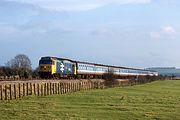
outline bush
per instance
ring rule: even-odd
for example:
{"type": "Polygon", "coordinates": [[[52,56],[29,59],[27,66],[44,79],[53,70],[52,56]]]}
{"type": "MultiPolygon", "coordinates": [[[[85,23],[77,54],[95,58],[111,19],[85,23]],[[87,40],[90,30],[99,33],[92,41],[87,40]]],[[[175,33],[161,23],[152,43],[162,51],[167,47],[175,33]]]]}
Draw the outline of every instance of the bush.
{"type": "Polygon", "coordinates": [[[105,85],[109,87],[113,87],[114,86],[116,81],[115,82],[116,78],[116,75],[115,75],[113,70],[111,69],[109,70],[107,71],[109,72],[104,73],[103,78],[105,81],[105,85]]]}

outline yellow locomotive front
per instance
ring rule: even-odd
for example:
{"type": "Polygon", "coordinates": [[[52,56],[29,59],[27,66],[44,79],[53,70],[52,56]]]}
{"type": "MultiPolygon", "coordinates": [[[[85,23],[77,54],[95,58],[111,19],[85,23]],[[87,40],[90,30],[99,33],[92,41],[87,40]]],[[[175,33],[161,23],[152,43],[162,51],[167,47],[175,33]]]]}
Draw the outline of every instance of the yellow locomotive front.
{"type": "Polygon", "coordinates": [[[54,73],[56,72],[55,61],[50,57],[42,57],[39,62],[39,73],[42,79],[43,78],[51,78],[54,73]]]}

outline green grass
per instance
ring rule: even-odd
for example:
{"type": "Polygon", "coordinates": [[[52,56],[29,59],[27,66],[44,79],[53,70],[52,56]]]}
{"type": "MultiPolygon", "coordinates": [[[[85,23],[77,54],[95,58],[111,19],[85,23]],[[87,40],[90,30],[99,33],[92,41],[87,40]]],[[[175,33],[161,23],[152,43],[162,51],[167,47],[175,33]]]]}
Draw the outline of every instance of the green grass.
{"type": "Polygon", "coordinates": [[[123,87],[117,88],[112,88],[100,90],[83,91],[69,94],[61,95],[54,95],[43,97],[30,96],[20,99],[22,100],[4,101],[0,101],[0,119],[7,120],[11,119],[24,120],[43,120],[45,119],[50,120],[73,119],[77,120],[80,119],[84,120],[89,119],[96,119],[100,120],[109,119],[116,120],[114,119],[135,120],[139,120],[139,119],[143,120],[147,119],[162,120],[173,120],[180,119],[180,81],[158,81],[143,85],[132,86],[121,88],[123,87]]]}

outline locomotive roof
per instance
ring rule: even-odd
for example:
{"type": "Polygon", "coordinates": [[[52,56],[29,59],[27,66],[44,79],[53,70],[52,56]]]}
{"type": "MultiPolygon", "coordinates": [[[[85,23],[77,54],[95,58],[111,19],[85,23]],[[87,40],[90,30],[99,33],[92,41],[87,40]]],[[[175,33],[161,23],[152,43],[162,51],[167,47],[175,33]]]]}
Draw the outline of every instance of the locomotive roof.
{"type": "Polygon", "coordinates": [[[41,57],[41,59],[46,58],[50,58],[60,60],[66,60],[71,62],[75,62],[85,64],[94,65],[98,66],[111,67],[125,69],[138,70],[145,71],[156,72],[158,71],[148,70],[135,68],[131,68],[119,66],[108,65],[102,64],[93,63],[89,62],[85,62],[73,60],[67,58],[63,58],[55,57],[48,56],[46,57],[41,57]]]}

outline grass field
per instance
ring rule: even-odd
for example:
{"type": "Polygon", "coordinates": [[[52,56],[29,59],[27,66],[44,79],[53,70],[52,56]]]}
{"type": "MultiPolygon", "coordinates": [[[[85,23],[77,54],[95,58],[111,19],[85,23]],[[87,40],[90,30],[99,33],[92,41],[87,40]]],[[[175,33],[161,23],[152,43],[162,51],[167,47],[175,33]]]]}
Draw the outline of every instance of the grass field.
{"type": "Polygon", "coordinates": [[[76,119],[80,119],[84,120],[89,119],[96,119],[100,120],[109,119],[115,120],[116,119],[132,120],[136,119],[137,120],[141,119],[143,120],[148,119],[163,120],[167,119],[168,120],[180,120],[180,81],[158,81],[143,85],[132,86],[121,88],[123,87],[99,90],[83,91],[69,94],[61,95],[54,95],[43,97],[39,97],[31,96],[20,99],[22,100],[4,101],[0,101],[0,119],[9,120],[9,119],[26,120],[40,120],[48,119],[46,120],[76,119]]]}

